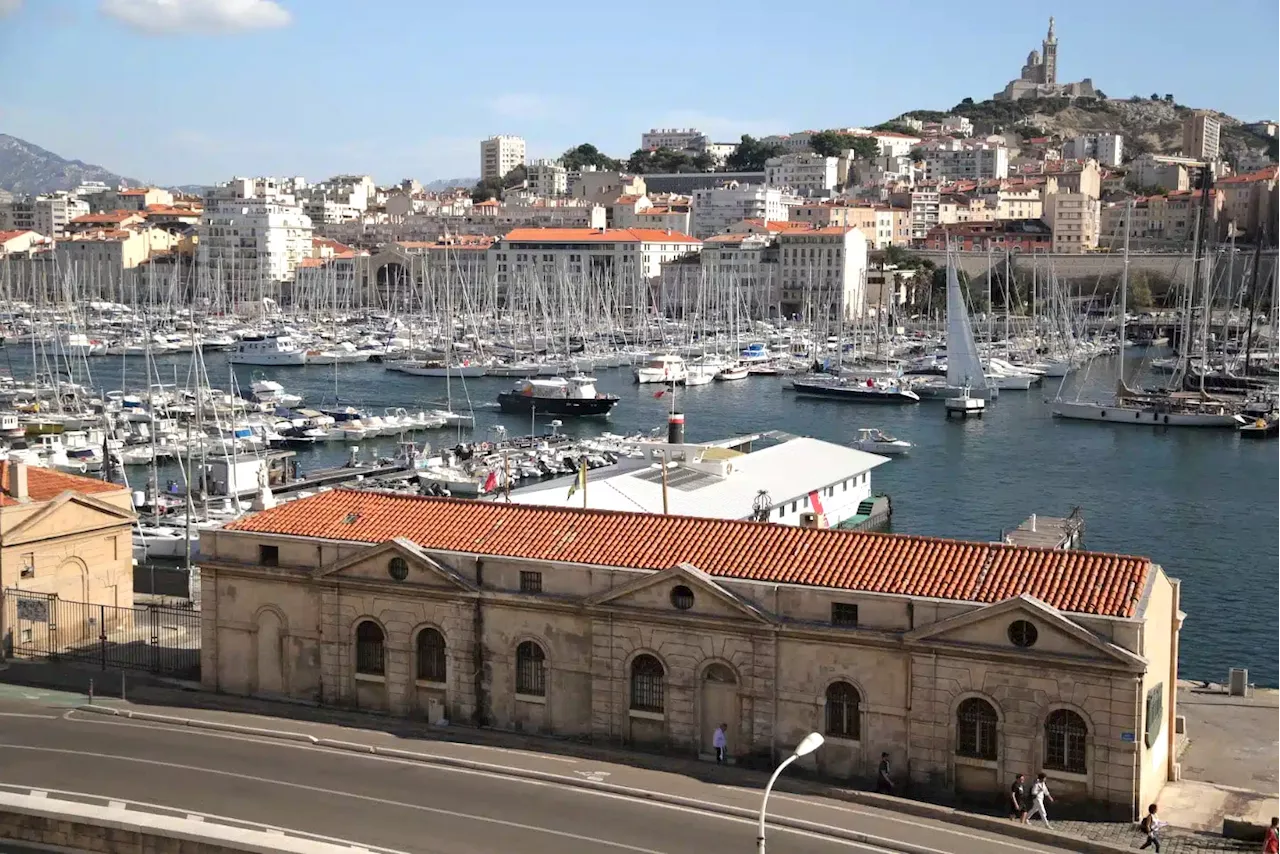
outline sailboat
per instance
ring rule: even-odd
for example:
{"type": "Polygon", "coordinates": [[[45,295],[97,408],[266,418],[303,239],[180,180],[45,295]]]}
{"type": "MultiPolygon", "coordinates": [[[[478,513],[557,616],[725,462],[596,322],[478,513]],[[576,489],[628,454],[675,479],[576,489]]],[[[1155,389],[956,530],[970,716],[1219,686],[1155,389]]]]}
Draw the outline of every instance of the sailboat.
{"type": "Polygon", "coordinates": [[[968,307],[959,283],[955,256],[949,251],[946,271],[947,291],[946,374],[945,381],[926,382],[912,387],[921,397],[936,398],[966,398],[988,400],[998,396],[998,388],[985,373],[974,337],[969,317],[968,307]]]}
{"type": "MultiPolygon", "coordinates": [[[[1125,238],[1120,294],[1116,389],[1112,401],[1064,401],[1060,395],[1053,403],[1051,410],[1053,416],[1066,419],[1143,425],[1236,428],[1244,421],[1224,403],[1204,393],[1148,393],[1131,389],[1124,379],[1127,297],[1129,270],[1129,218],[1133,209],[1130,201],[1126,215],[1125,238]]],[[[1208,298],[1206,294],[1205,303],[1208,312],[1208,298]]]]}

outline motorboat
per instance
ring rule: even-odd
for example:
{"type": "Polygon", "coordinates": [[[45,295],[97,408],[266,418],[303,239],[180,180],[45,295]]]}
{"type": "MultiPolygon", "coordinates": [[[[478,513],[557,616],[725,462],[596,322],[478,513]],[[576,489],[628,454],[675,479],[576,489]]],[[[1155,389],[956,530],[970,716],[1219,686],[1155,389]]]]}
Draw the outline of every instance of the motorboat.
{"type": "Polygon", "coordinates": [[[458,363],[452,364],[437,360],[428,361],[396,361],[383,363],[386,369],[415,376],[442,378],[477,378],[485,376],[487,371],[487,365],[466,360],[458,363]]]}
{"type": "Polygon", "coordinates": [[[654,354],[641,366],[634,370],[634,376],[637,383],[668,383],[681,384],[685,382],[689,373],[685,361],[680,355],[668,354],[654,354]]]}
{"type": "Polygon", "coordinates": [[[287,336],[271,335],[252,335],[242,339],[228,357],[228,362],[232,364],[266,366],[301,366],[307,364],[307,352],[287,336]]]}
{"type": "Polygon", "coordinates": [[[527,379],[516,385],[515,390],[498,394],[498,403],[502,411],[514,413],[540,413],[548,415],[575,417],[607,417],[621,399],[616,395],[604,394],[597,391],[594,378],[580,375],[567,378],[527,379]]]}
{"type": "Polygon", "coordinates": [[[327,350],[309,350],[306,354],[307,364],[316,365],[332,365],[367,362],[372,354],[369,350],[358,350],[353,343],[344,341],[327,350]]]}
{"type": "Polygon", "coordinates": [[[915,392],[893,380],[869,378],[863,381],[831,376],[820,376],[816,377],[792,379],[791,386],[798,394],[864,403],[885,404],[906,404],[919,402],[920,398],[915,392]]]}
{"type": "Polygon", "coordinates": [[[718,381],[733,381],[745,379],[749,376],[749,368],[743,364],[736,364],[721,369],[714,378],[718,381]]]}
{"type": "Polygon", "coordinates": [[[909,442],[892,436],[877,428],[860,428],[858,438],[851,442],[851,447],[862,451],[884,455],[906,455],[914,445],[909,442]]]}

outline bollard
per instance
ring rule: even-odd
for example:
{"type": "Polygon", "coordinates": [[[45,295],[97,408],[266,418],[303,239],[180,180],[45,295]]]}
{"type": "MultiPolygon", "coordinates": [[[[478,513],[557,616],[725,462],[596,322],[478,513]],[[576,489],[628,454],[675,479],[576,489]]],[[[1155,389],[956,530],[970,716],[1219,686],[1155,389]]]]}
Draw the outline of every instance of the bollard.
{"type": "Polygon", "coordinates": [[[91,705],[93,704],[93,680],[90,678],[88,688],[88,704],[91,705]]]}

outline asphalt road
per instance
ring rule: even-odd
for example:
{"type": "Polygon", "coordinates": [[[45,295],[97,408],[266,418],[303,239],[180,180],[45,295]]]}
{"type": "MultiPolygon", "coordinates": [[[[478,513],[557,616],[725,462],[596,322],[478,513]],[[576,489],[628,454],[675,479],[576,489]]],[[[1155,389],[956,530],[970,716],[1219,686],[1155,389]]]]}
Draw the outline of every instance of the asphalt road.
{"type": "MultiPolygon", "coordinates": [[[[43,690],[28,697],[0,694],[0,782],[58,793],[83,793],[261,823],[402,851],[441,854],[636,852],[640,854],[703,854],[755,850],[755,826],[750,820],[549,782],[516,779],[494,772],[458,769],[266,739],[124,720],[68,710],[73,701],[43,690]]],[[[917,818],[811,798],[782,795],[771,801],[771,812],[962,854],[1005,854],[1056,849],[917,818]]],[[[781,827],[769,828],[769,851],[814,854],[865,854],[883,849],[781,827]]],[[[758,804],[758,792],[684,779],[680,794],[713,802],[745,806],[758,804]]],[[[561,773],[603,774],[565,759],[544,758],[567,766],[561,773]]],[[[261,718],[245,715],[245,725],[262,726],[261,718]]],[[[497,769],[501,759],[491,754],[484,758],[497,769]]]]}

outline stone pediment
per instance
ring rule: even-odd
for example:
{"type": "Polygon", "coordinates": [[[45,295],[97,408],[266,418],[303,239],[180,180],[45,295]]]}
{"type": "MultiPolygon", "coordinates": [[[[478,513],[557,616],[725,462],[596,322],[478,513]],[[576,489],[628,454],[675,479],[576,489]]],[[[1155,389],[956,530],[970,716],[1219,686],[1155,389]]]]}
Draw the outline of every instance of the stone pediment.
{"type": "Polygon", "coordinates": [[[1146,663],[1144,658],[1104,639],[1070,619],[1068,615],[1028,594],[983,607],[931,624],[919,627],[905,634],[904,639],[909,642],[930,645],[966,647],[970,649],[1089,659],[1108,662],[1128,668],[1144,668],[1146,663]],[[1035,640],[1030,646],[1017,646],[1011,637],[1011,625],[1018,620],[1029,622],[1035,629],[1035,640]]]}
{"type": "Polygon", "coordinates": [[[436,560],[408,539],[398,537],[382,543],[374,545],[317,569],[312,576],[316,578],[338,578],[384,582],[459,592],[474,592],[478,589],[466,578],[436,560]],[[391,571],[396,560],[404,562],[395,568],[405,571],[403,577],[398,577],[391,571]]]}
{"type": "Polygon", "coordinates": [[[585,604],[590,607],[673,612],[695,617],[727,618],[769,624],[775,622],[770,615],[751,601],[726,589],[708,574],[687,563],[682,563],[668,569],[643,576],[621,586],[587,598],[585,604]],[[673,600],[673,592],[681,585],[693,593],[693,604],[687,608],[678,608],[673,600]]]}
{"type": "Polygon", "coordinates": [[[129,511],[86,494],[66,492],[51,501],[33,514],[4,533],[4,543],[6,547],[55,538],[82,534],[132,523],[135,516],[129,511]]]}

